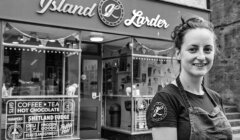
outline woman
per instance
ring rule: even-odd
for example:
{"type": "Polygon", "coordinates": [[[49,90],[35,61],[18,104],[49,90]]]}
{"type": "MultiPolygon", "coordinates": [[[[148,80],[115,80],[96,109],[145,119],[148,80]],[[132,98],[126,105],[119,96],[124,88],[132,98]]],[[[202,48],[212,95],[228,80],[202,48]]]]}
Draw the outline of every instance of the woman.
{"type": "Polygon", "coordinates": [[[182,19],[182,23],[175,28],[172,34],[176,50],[176,57],[180,64],[180,74],[172,83],[164,87],[160,92],[156,94],[148,108],[147,115],[147,124],[149,128],[152,128],[152,135],[154,140],[221,140],[232,140],[232,132],[231,127],[223,111],[222,101],[219,94],[207,88],[203,84],[203,78],[211,68],[213,64],[214,56],[216,54],[217,50],[215,43],[216,37],[214,33],[212,24],[201,18],[196,18],[191,18],[187,20],[182,19]]]}

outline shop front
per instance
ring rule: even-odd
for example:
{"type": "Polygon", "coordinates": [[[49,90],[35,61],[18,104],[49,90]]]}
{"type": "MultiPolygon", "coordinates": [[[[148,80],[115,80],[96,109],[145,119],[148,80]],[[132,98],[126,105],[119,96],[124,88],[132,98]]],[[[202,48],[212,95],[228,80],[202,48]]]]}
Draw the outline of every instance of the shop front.
{"type": "Polygon", "coordinates": [[[179,67],[174,57],[173,45],[170,36],[173,29],[180,21],[181,16],[186,17],[197,15],[209,19],[209,10],[162,1],[146,0],[33,0],[1,0],[0,5],[0,85],[2,91],[0,98],[1,140],[46,139],[92,139],[96,138],[117,139],[151,139],[150,132],[147,127],[145,117],[146,109],[155,93],[175,78],[179,72],[179,67]]]}

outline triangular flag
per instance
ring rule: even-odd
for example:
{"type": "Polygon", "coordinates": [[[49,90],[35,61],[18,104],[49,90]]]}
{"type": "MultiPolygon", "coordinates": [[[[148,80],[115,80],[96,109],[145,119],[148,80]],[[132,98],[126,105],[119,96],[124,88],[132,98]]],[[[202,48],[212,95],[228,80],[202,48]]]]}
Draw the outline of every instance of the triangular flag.
{"type": "Polygon", "coordinates": [[[46,46],[46,45],[48,41],[49,40],[43,39],[39,39],[42,45],[45,46],[46,46]]]}
{"type": "Polygon", "coordinates": [[[62,45],[60,46],[64,47],[64,43],[65,39],[63,38],[59,38],[61,39],[57,39],[57,41],[62,45]]]}
{"type": "Polygon", "coordinates": [[[142,53],[145,54],[147,50],[144,48],[142,48],[142,53]]]}
{"type": "Polygon", "coordinates": [[[74,37],[75,39],[79,40],[79,34],[75,34],[74,37]]]}
{"type": "Polygon", "coordinates": [[[6,23],[5,31],[11,30],[13,27],[8,23],[6,23]]]}

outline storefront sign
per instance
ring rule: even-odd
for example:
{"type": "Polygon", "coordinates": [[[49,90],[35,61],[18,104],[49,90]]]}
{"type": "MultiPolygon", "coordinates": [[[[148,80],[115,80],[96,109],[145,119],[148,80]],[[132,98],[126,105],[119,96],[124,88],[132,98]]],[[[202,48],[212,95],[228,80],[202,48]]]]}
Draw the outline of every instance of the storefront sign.
{"type": "Polygon", "coordinates": [[[169,25],[165,19],[160,19],[160,15],[159,14],[155,17],[157,18],[150,18],[146,16],[146,17],[143,16],[143,12],[141,11],[133,10],[133,15],[131,19],[126,19],[124,23],[125,23],[126,26],[135,25],[133,26],[140,28],[138,27],[142,27],[144,25],[151,27],[162,28],[168,28],[169,25]]]}
{"type": "Polygon", "coordinates": [[[123,4],[118,0],[101,0],[98,7],[98,12],[99,16],[103,23],[104,23],[109,26],[115,26],[119,25],[122,21],[124,16],[124,11],[123,4]]]}
{"type": "Polygon", "coordinates": [[[91,31],[102,32],[112,34],[150,38],[157,39],[171,40],[171,33],[176,25],[178,25],[182,16],[186,17],[190,17],[194,15],[209,19],[210,11],[202,9],[186,6],[181,6],[177,4],[172,4],[155,0],[20,0],[0,0],[0,18],[3,20],[8,20],[20,22],[50,26],[63,27],[74,29],[91,31]]]}
{"type": "MultiPolygon", "coordinates": [[[[43,14],[48,10],[55,12],[64,13],[73,15],[77,14],[79,16],[85,16],[90,18],[94,16],[95,15],[94,11],[98,4],[94,3],[93,3],[91,7],[84,7],[80,5],[76,5],[68,3],[66,3],[66,0],[61,0],[59,4],[54,0],[40,0],[40,4],[41,10],[37,11],[37,13],[42,14],[43,14]]],[[[120,0],[102,0],[99,2],[98,9],[98,14],[100,18],[103,23],[109,26],[116,26],[120,24],[123,20],[124,16],[124,9],[123,5],[120,0]]],[[[132,12],[132,17],[128,19],[125,19],[124,24],[127,27],[132,25],[138,28],[143,27],[141,26],[145,25],[149,27],[160,28],[164,28],[164,29],[168,28],[169,25],[165,19],[161,19],[159,13],[155,18],[151,18],[149,17],[144,15],[143,11],[137,11],[135,8],[132,12]]]]}
{"type": "Polygon", "coordinates": [[[40,0],[40,7],[43,8],[36,13],[43,14],[48,10],[52,11],[53,12],[65,13],[73,15],[78,14],[76,15],[82,16],[86,16],[91,17],[95,15],[95,13],[93,13],[93,10],[96,8],[97,4],[95,3],[90,7],[84,7],[80,5],[76,5],[68,3],[65,2],[65,0],[61,0],[61,1],[62,2],[58,3],[54,0],[40,0]]]}
{"type": "Polygon", "coordinates": [[[74,124],[74,113],[75,103],[73,99],[55,99],[50,100],[50,99],[39,100],[33,99],[35,100],[8,100],[6,109],[7,111],[6,116],[7,120],[6,127],[6,140],[15,139],[31,139],[42,138],[55,137],[72,136],[74,132],[73,126],[74,124]]]}

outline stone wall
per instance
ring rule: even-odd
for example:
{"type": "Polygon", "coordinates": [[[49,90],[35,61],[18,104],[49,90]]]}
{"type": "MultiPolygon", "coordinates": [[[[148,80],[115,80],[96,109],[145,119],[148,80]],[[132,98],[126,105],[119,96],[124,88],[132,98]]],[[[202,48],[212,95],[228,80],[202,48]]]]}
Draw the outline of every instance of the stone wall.
{"type": "Polygon", "coordinates": [[[217,41],[217,45],[219,48],[220,52],[216,55],[214,65],[209,75],[209,86],[214,90],[220,93],[223,98],[224,104],[237,104],[240,111],[240,8],[239,10],[240,4],[240,0],[211,0],[210,6],[212,11],[211,14],[211,20],[214,24],[218,40],[217,41]]]}
{"type": "Polygon", "coordinates": [[[162,0],[165,1],[175,3],[176,3],[189,6],[194,7],[206,9],[207,7],[207,1],[205,0],[162,0]]]}

